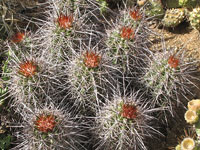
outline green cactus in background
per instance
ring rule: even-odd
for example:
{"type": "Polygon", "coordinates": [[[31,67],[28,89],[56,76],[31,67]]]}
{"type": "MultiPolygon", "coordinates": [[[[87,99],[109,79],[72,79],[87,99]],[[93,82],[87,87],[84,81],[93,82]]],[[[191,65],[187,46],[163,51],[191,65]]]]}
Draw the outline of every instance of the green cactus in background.
{"type": "Polygon", "coordinates": [[[164,18],[162,20],[163,25],[167,27],[174,27],[181,23],[185,18],[185,10],[182,8],[178,8],[174,9],[168,9],[165,14],[164,18]]]}
{"type": "Polygon", "coordinates": [[[178,8],[187,7],[188,8],[195,7],[197,3],[197,0],[167,0],[163,1],[163,2],[167,9],[168,8],[169,9],[174,8],[178,8]]]}
{"type": "Polygon", "coordinates": [[[193,28],[198,30],[199,32],[200,30],[200,8],[198,7],[199,8],[194,8],[192,12],[189,13],[189,19],[190,23],[193,28]]]}
{"type": "Polygon", "coordinates": [[[99,4],[100,9],[99,7],[101,13],[106,13],[106,12],[108,5],[107,1],[105,0],[98,0],[97,1],[99,4]]]}
{"type": "Polygon", "coordinates": [[[163,6],[160,0],[149,0],[149,4],[147,9],[146,12],[147,16],[155,17],[156,18],[161,19],[163,16],[165,12],[165,9],[164,11],[163,6]]]}

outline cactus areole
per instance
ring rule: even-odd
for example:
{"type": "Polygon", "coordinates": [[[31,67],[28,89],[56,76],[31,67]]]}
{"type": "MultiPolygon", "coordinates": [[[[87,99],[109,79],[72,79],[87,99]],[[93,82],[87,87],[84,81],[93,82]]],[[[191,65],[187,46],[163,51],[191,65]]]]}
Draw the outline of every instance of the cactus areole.
{"type": "Polygon", "coordinates": [[[173,56],[170,56],[168,60],[168,62],[169,66],[175,69],[177,68],[179,64],[179,60],[173,56]]]}
{"type": "Polygon", "coordinates": [[[132,28],[128,27],[122,27],[121,32],[121,37],[125,39],[134,39],[135,33],[134,35],[134,30],[132,28]]]}
{"type": "Polygon", "coordinates": [[[40,131],[44,133],[50,132],[53,131],[54,127],[55,127],[56,123],[55,117],[52,115],[46,115],[42,114],[44,115],[40,115],[37,119],[35,123],[36,128],[40,131]]]}
{"type": "Polygon", "coordinates": [[[66,16],[61,14],[58,18],[57,21],[60,27],[64,29],[68,29],[72,26],[73,18],[72,16],[66,16]]]}
{"type": "Polygon", "coordinates": [[[19,69],[19,73],[26,77],[31,77],[36,74],[37,70],[37,67],[33,61],[27,61],[21,64],[20,65],[19,69]]]}
{"type": "Polygon", "coordinates": [[[102,57],[96,54],[97,53],[89,52],[87,51],[85,55],[84,56],[84,62],[86,67],[91,68],[95,68],[99,66],[101,58],[102,57]]]}
{"type": "Polygon", "coordinates": [[[137,116],[137,107],[133,105],[125,104],[123,104],[122,107],[121,116],[128,119],[135,119],[137,116]]]}
{"type": "Polygon", "coordinates": [[[142,17],[139,11],[140,10],[133,10],[129,12],[130,15],[133,20],[137,21],[141,19],[142,17]]]}
{"type": "Polygon", "coordinates": [[[21,32],[17,32],[16,34],[12,36],[11,41],[15,43],[19,43],[24,39],[25,35],[25,33],[21,32]]]}

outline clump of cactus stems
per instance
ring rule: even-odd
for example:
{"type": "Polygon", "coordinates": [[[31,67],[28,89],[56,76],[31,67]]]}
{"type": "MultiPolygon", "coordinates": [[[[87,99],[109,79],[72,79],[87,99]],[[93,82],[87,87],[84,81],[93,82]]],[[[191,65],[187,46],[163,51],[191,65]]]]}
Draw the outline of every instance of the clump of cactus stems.
{"type": "Polygon", "coordinates": [[[152,109],[148,107],[148,103],[144,102],[138,97],[138,93],[131,93],[130,96],[119,96],[115,95],[112,99],[107,100],[103,107],[99,111],[97,114],[96,121],[97,125],[95,129],[96,134],[98,138],[97,140],[96,149],[109,150],[113,149],[122,150],[124,149],[129,150],[147,150],[146,143],[148,137],[153,137],[153,135],[159,133],[151,124],[155,118],[151,114],[156,111],[156,109],[152,109]]]}
{"type": "Polygon", "coordinates": [[[105,85],[112,81],[108,79],[114,70],[114,66],[110,65],[109,59],[106,55],[102,55],[102,53],[97,51],[86,49],[88,50],[83,50],[79,53],[74,54],[74,57],[66,64],[67,72],[68,77],[67,79],[67,83],[69,86],[69,90],[71,91],[72,97],[75,101],[73,99],[73,104],[77,107],[78,106],[83,108],[83,112],[85,112],[89,107],[91,111],[96,111],[96,107],[97,109],[101,103],[102,103],[101,98],[105,97],[104,92],[103,92],[105,89],[105,85]]]}
{"type": "Polygon", "coordinates": [[[52,103],[46,105],[41,107],[35,108],[31,111],[29,113],[25,113],[23,116],[24,122],[23,120],[21,124],[18,128],[18,125],[13,127],[17,130],[16,131],[14,135],[17,139],[16,146],[13,148],[18,149],[24,150],[31,149],[40,149],[47,150],[52,149],[52,150],[56,149],[79,150],[84,149],[83,145],[83,141],[85,137],[83,133],[83,126],[80,122],[78,117],[75,117],[65,109],[64,111],[64,108],[55,107],[52,103]],[[17,133],[19,132],[20,134],[17,133]]]}
{"type": "Polygon", "coordinates": [[[192,137],[187,137],[182,140],[181,144],[180,144],[176,146],[176,150],[198,150],[200,147],[199,140],[200,142],[200,122],[199,118],[200,114],[200,99],[194,99],[188,102],[188,110],[186,112],[184,117],[185,117],[186,122],[192,125],[196,132],[197,137],[196,138],[192,137]]]}
{"type": "Polygon", "coordinates": [[[183,96],[187,93],[190,93],[191,86],[195,86],[195,85],[192,81],[192,80],[197,78],[192,74],[197,71],[195,66],[196,66],[197,61],[190,59],[186,59],[186,54],[185,56],[184,50],[180,51],[179,51],[175,48],[168,48],[168,49],[161,52],[158,52],[149,56],[148,57],[148,63],[143,76],[141,77],[141,81],[150,91],[153,97],[153,99],[151,103],[153,107],[157,106],[166,107],[170,110],[171,114],[173,111],[172,105],[182,103],[179,98],[179,94],[180,92],[183,96]]]}

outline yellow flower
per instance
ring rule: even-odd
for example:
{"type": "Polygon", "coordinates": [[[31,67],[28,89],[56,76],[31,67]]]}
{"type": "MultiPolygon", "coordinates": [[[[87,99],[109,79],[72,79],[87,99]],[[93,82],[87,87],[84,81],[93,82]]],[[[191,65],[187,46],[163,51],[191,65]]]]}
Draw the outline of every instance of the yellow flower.
{"type": "Polygon", "coordinates": [[[196,111],[191,110],[187,110],[184,117],[185,117],[186,122],[192,124],[197,122],[199,118],[196,112],[196,111]]]}
{"type": "Polygon", "coordinates": [[[181,143],[181,150],[193,150],[195,147],[195,141],[191,138],[184,138],[184,139],[181,143]]]}
{"type": "Polygon", "coordinates": [[[181,150],[181,145],[180,144],[176,146],[175,150],[181,150]]]}
{"type": "Polygon", "coordinates": [[[192,100],[189,102],[188,103],[188,109],[191,110],[196,111],[200,110],[200,99],[195,99],[197,100],[192,100]]]}

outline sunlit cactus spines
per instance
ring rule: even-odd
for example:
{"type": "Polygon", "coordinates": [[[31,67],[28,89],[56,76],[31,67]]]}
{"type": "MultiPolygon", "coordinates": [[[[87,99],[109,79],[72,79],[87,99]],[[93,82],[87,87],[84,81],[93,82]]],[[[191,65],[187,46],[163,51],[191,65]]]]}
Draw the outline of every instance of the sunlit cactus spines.
{"type": "Polygon", "coordinates": [[[199,32],[200,30],[200,8],[198,7],[196,8],[194,8],[193,11],[192,10],[189,14],[189,19],[190,23],[193,28],[198,30],[199,32]]]}
{"type": "Polygon", "coordinates": [[[42,107],[34,108],[31,113],[31,110],[29,113],[23,114],[23,119],[25,120],[21,122],[21,127],[17,127],[17,126],[14,127],[16,132],[15,136],[17,139],[17,143],[15,147],[13,148],[18,149],[26,150],[29,149],[42,149],[46,150],[53,149],[79,150],[84,149],[83,143],[85,139],[85,136],[83,130],[83,123],[81,123],[79,119],[71,114],[65,109],[64,111],[64,108],[56,107],[51,104],[49,104],[42,107]],[[22,134],[17,134],[19,132],[22,134]]]}
{"type": "Polygon", "coordinates": [[[154,137],[155,133],[159,133],[154,127],[150,125],[155,118],[152,116],[152,112],[156,111],[156,109],[152,109],[148,107],[148,104],[141,103],[142,99],[138,98],[138,93],[133,93],[129,96],[125,96],[123,97],[115,95],[112,99],[108,100],[103,107],[99,111],[96,118],[97,126],[95,129],[96,134],[99,139],[97,139],[96,149],[108,150],[115,149],[120,150],[124,149],[129,150],[129,149],[136,150],[144,150],[149,149],[145,146],[148,137],[154,137]]]}
{"type": "Polygon", "coordinates": [[[192,74],[197,71],[196,69],[197,61],[195,60],[190,59],[186,59],[184,52],[184,50],[175,52],[175,48],[171,48],[169,52],[169,49],[168,49],[161,52],[158,52],[154,54],[148,58],[149,60],[146,70],[143,77],[141,79],[142,83],[149,89],[153,97],[152,105],[166,106],[170,106],[171,111],[172,113],[172,103],[176,103],[177,104],[182,103],[179,98],[179,94],[177,94],[181,92],[183,96],[185,92],[190,92],[190,88],[191,86],[195,86],[194,82],[192,82],[192,80],[197,78],[192,74]]]}
{"type": "Polygon", "coordinates": [[[163,25],[167,27],[174,27],[181,23],[185,18],[185,9],[183,8],[178,8],[174,9],[170,9],[166,10],[165,15],[162,21],[163,25]]]}

